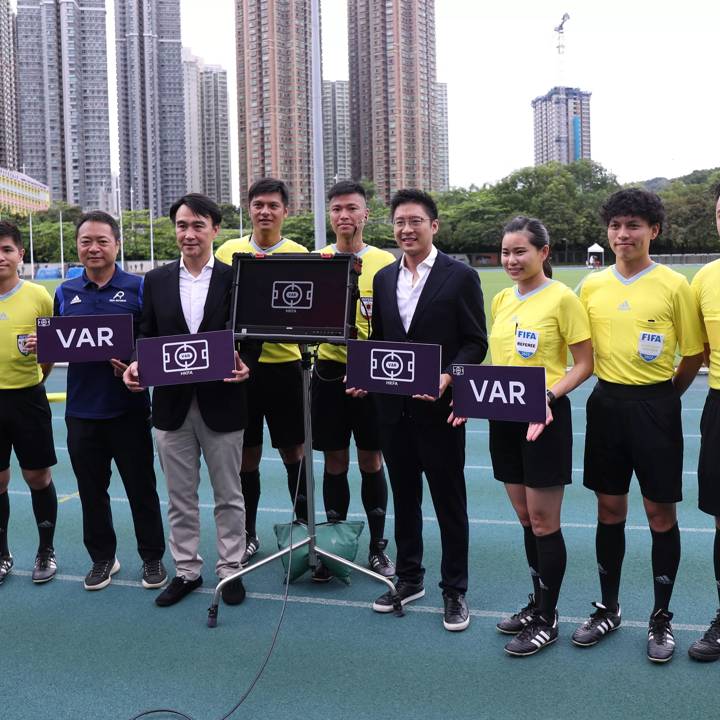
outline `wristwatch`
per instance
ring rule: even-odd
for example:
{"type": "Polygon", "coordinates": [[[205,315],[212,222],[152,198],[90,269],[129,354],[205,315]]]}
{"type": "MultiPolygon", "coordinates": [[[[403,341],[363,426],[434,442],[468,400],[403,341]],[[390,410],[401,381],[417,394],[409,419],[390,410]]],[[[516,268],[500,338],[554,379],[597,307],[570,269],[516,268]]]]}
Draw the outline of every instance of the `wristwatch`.
{"type": "Polygon", "coordinates": [[[556,398],[555,394],[550,390],[548,389],[546,392],[547,400],[549,406],[550,404],[550,406],[555,402],[556,398]]]}

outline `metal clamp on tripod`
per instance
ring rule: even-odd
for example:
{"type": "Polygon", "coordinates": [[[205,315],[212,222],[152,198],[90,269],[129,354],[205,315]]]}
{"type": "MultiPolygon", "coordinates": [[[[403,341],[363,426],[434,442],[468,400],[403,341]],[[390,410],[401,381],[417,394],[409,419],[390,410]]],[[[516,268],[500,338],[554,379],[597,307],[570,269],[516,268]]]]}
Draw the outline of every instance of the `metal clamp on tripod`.
{"type": "Polygon", "coordinates": [[[309,566],[314,571],[321,557],[362,573],[386,585],[392,596],[394,613],[399,617],[404,614],[396,587],[390,579],[319,547],[316,542],[315,505],[310,394],[313,347],[320,343],[344,344],[356,336],[355,317],[361,261],[352,254],[337,253],[333,255],[287,253],[275,255],[234,254],[233,261],[232,327],[237,341],[252,338],[268,341],[299,343],[301,353],[305,440],[304,444],[308,517],[306,537],[236,573],[221,580],[217,585],[208,614],[208,627],[216,627],[221,591],[224,585],[307,545],[309,566]]]}

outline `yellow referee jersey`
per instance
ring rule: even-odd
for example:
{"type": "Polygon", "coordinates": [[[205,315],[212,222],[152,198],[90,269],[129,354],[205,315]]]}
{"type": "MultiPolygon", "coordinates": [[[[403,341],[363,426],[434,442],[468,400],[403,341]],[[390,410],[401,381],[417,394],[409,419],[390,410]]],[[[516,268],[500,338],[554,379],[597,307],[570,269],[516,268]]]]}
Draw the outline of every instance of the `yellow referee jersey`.
{"type": "Polygon", "coordinates": [[[591,333],[586,311],[575,294],[566,285],[549,279],[544,285],[524,295],[520,295],[516,286],[503,289],[494,296],[491,307],[492,329],[488,340],[493,365],[540,366],[546,368],[546,384],[549,389],[566,374],[567,354],[568,346],[590,339],[591,333]]]}
{"type": "Polygon", "coordinates": [[[37,385],[42,379],[42,372],[35,355],[28,352],[25,348],[25,338],[36,331],[36,318],[53,315],[53,302],[46,288],[34,283],[21,281],[13,289],[4,295],[0,295],[0,389],[20,389],[37,385]]]}
{"type": "Polygon", "coordinates": [[[710,345],[710,360],[709,387],[720,390],[720,260],[715,260],[699,270],[694,277],[691,286],[697,299],[704,326],[704,340],[710,345]]]}
{"type": "Polygon", "coordinates": [[[676,348],[682,356],[697,355],[703,351],[702,329],[695,298],[685,277],[663,265],[654,264],[630,278],[625,278],[612,266],[586,278],[580,292],[580,298],[585,306],[589,316],[595,355],[595,375],[605,381],[629,385],[646,385],[666,381],[673,377],[676,348]]]}
{"type": "MultiPolygon", "coordinates": [[[[262,253],[266,254],[285,253],[308,253],[307,248],[292,240],[283,238],[277,243],[269,248],[260,248],[249,235],[242,238],[229,240],[222,244],[216,252],[216,258],[232,266],[232,258],[234,253],[262,253]]],[[[297,344],[279,343],[271,343],[265,342],[258,362],[265,363],[275,363],[290,362],[301,359],[301,355],[297,344]]]]}
{"type": "MultiPolygon", "coordinates": [[[[362,260],[362,269],[358,283],[360,298],[357,304],[356,315],[356,324],[358,331],[358,339],[365,340],[369,337],[369,327],[372,316],[373,292],[373,280],[375,275],[379,270],[395,261],[395,256],[389,252],[367,244],[356,256],[362,260]]],[[[342,363],[347,363],[347,350],[345,346],[322,343],[319,347],[317,359],[330,360],[342,363]]],[[[337,250],[336,243],[323,248],[318,252],[335,254],[337,250]]]]}

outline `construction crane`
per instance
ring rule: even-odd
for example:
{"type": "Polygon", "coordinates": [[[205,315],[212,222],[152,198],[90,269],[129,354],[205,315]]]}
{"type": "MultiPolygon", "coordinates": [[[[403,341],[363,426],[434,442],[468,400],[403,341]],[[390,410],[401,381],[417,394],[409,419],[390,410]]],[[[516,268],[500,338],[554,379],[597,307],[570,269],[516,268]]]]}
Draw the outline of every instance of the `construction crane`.
{"type": "Polygon", "coordinates": [[[571,18],[567,12],[563,14],[560,24],[553,29],[557,34],[557,50],[558,54],[557,69],[558,84],[560,85],[564,84],[564,76],[565,66],[564,55],[565,51],[564,34],[564,29],[565,23],[571,18]]]}

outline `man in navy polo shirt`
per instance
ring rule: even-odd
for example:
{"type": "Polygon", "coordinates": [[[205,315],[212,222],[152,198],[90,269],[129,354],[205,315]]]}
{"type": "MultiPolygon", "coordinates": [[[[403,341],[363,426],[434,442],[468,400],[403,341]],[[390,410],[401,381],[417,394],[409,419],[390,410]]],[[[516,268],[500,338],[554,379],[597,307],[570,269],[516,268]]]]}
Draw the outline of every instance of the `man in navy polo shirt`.
{"type": "MultiPolygon", "coordinates": [[[[116,556],[116,541],[108,491],[111,474],[111,460],[115,461],[128,497],[134,525],[138,552],[142,560],[142,585],[147,588],[159,588],[165,584],[168,576],[161,560],[165,550],[164,533],[153,465],[154,455],[151,432],[149,396],[147,392],[134,394],[127,390],[120,375],[125,366],[120,360],[109,362],[70,363],[68,368],[66,417],[68,450],[77,481],[83,512],[84,543],[94,564],[84,580],[85,590],[99,590],[110,584],[112,575],[121,568],[116,556]]],[[[75,227],[78,257],[84,268],[82,275],[62,283],[56,290],[54,304],[56,316],[132,314],[137,324],[142,309],[143,283],[141,278],[123,271],[116,264],[120,243],[119,227],[113,217],[101,211],[93,211],[82,215],[75,227]]]]}

